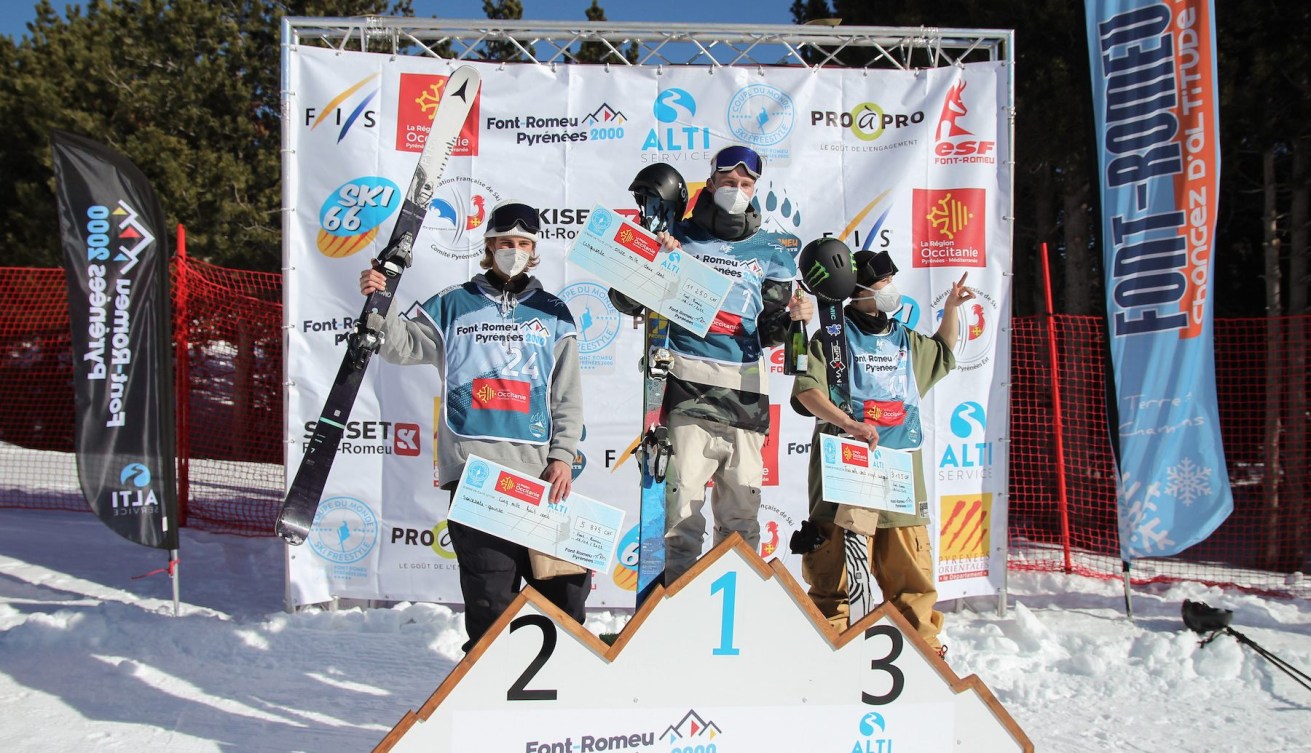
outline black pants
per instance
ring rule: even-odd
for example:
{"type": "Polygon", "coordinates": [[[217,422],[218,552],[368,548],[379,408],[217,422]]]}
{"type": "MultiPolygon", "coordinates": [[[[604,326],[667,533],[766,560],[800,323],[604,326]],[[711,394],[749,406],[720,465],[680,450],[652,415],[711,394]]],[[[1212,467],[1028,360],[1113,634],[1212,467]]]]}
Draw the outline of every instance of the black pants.
{"type": "Polygon", "coordinates": [[[585,602],[591,590],[591,572],[540,580],[533,578],[527,548],[450,520],[448,528],[458,562],[462,595],[465,605],[466,629],[469,639],[461,648],[466,652],[476,643],[510,604],[525,582],[581,624],[585,619],[585,602]]]}

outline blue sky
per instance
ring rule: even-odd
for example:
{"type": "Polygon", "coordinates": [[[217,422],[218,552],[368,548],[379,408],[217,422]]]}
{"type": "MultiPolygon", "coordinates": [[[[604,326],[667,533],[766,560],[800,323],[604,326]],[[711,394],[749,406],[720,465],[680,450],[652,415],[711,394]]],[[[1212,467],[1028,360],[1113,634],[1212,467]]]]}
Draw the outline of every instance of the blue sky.
{"type": "MultiPolygon", "coordinates": [[[[791,24],[790,0],[601,0],[600,4],[610,21],[624,21],[735,24],[791,24]]],[[[585,20],[585,9],[590,6],[590,0],[523,0],[525,20],[585,20]]],[[[467,19],[484,19],[481,0],[414,0],[415,16],[467,19]]],[[[26,24],[34,18],[35,0],[0,0],[0,33],[21,38],[26,32],[26,24]]],[[[53,4],[58,8],[73,4],[54,0],[53,4]]],[[[85,6],[85,2],[75,4],[85,6]]]]}

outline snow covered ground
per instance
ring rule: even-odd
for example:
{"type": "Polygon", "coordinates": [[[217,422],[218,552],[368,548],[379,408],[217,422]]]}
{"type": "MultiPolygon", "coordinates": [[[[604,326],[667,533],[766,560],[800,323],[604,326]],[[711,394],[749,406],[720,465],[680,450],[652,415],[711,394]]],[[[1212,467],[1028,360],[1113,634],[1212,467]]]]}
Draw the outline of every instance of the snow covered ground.
{"type": "MultiPolygon", "coordinates": [[[[462,615],[439,605],[404,604],[386,608],[283,613],[283,545],[270,538],[248,539],[184,530],[181,548],[182,615],[173,617],[170,582],[164,575],[132,579],[164,565],[165,555],[121,540],[89,514],[0,509],[0,751],[355,751],[371,749],[404,712],[419,706],[460,658],[462,615]]],[[[1230,637],[1203,647],[1183,626],[1178,612],[1185,597],[1234,610],[1233,626],[1302,671],[1311,671],[1311,601],[1272,600],[1189,583],[1135,590],[1136,621],[1125,620],[1119,583],[1046,574],[1011,574],[1011,605],[1005,618],[997,617],[990,599],[947,615],[948,662],[958,674],[979,674],[1041,751],[1198,751],[1311,751],[1311,693],[1230,637]]],[[[600,612],[587,625],[596,632],[618,629],[626,615],[600,612]]]]}

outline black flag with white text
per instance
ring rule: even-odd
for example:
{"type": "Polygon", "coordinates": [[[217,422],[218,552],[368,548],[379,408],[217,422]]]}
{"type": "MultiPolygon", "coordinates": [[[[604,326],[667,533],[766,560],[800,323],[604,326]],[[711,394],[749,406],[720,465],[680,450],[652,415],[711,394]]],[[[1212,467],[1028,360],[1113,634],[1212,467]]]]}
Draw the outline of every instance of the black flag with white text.
{"type": "Polygon", "coordinates": [[[76,134],[52,132],[61,243],[64,253],[70,316],[76,418],[75,445],[80,485],[91,509],[115,532],[142,545],[164,549],[177,549],[177,503],[175,457],[174,397],[170,344],[170,303],[168,291],[168,255],[164,240],[164,216],[158,198],[140,170],[118,152],[76,134]]]}

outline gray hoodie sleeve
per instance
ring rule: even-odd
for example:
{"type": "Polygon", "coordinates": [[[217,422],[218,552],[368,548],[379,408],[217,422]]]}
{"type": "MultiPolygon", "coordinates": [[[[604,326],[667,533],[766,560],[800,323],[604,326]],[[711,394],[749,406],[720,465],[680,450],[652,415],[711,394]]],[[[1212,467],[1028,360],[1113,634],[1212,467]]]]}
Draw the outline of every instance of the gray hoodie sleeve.
{"type": "Polygon", "coordinates": [[[582,433],[584,418],[577,337],[563,337],[555,346],[555,372],[552,379],[550,400],[552,419],[554,429],[547,460],[560,460],[572,466],[582,433]]]}
{"type": "Polygon", "coordinates": [[[386,318],[383,328],[384,340],[378,354],[388,362],[400,365],[427,364],[436,365],[440,368],[444,366],[444,343],[432,324],[425,320],[402,320],[393,309],[386,318]]]}

